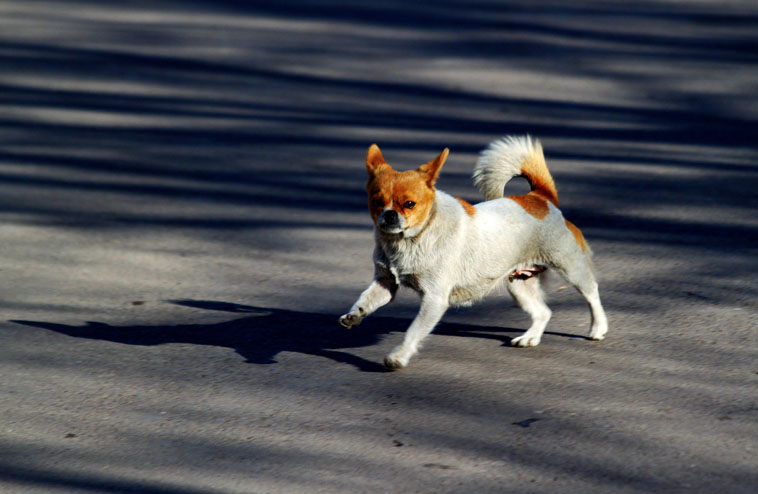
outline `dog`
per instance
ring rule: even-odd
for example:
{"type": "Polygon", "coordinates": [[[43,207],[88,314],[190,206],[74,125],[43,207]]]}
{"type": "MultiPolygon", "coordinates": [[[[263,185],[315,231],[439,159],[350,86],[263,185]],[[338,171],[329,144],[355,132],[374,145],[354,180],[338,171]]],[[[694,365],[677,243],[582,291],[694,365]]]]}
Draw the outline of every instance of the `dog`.
{"type": "Polygon", "coordinates": [[[474,205],[435,189],[435,182],[450,151],[446,148],[436,158],[414,170],[397,172],[385,160],[378,145],[371,145],[366,156],[368,205],[375,228],[374,279],[347,313],[339,317],[339,323],[347,329],[359,325],[363,319],[392,300],[401,285],[411,288],[421,296],[420,310],[408,329],[402,342],[384,360],[385,367],[395,370],[405,367],[450,306],[470,305],[504,284],[521,308],[531,316],[532,324],[522,335],[512,339],[511,346],[532,347],[538,345],[551,315],[540,286],[540,278],[547,269],[557,272],[579,291],[589,304],[592,318],[588,339],[603,340],[609,326],[600,299],[591,259],[592,253],[580,229],[564,218],[558,207],[558,195],[553,179],[547,167],[540,142],[528,136],[506,137],[493,142],[478,156],[473,175],[474,184],[483,193],[485,201],[474,205]],[[505,184],[515,176],[523,176],[530,184],[529,194],[504,197],[505,184]]]}

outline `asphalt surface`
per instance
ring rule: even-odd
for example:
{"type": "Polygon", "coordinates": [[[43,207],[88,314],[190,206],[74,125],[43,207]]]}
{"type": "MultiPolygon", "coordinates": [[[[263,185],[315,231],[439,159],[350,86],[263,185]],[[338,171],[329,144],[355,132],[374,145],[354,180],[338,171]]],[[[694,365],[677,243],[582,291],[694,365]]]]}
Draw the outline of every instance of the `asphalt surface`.
{"type": "Polygon", "coordinates": [[[455,2],[283,2],[172,2],[0,1],[0,493],[242,494],[247,493],[754,492],[758,491],[757,211],[758,9],[754,2],[455,2]],[[610,328],[605,342],[586,341],[589,313],[581,297],[558,281],[549,292],[554,316],[540,346],[526,350],[507,346],[530,322],[503,292],[472,308],[450,311],[408,369],[384,373],[381,360],[401,339],[418,303],[408,292],[351,331],[336,323],[371,279],[372,233],[364,196],[366,148],[375,141],[396,168],[412,168],[451,148],[437,187],[476,203],[479,199],[469,177],[476,155],[490,140],[512,132],[541,138],[567,217],[583,230],[592,248],[610,328]]]}

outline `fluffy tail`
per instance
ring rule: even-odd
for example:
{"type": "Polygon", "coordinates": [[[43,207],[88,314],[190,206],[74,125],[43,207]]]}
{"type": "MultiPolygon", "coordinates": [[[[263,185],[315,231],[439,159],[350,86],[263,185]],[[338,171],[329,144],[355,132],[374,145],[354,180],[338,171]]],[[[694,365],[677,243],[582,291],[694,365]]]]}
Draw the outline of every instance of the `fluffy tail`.
{"type": "Polygon", "coordinates": [[[540,142],[528,136],[508,136],[492,142],[480,155],[477,161],[473,175],[474,183],[483,194],[486,200],[490,200],[503,197],[505,186],[510,179],[516,176],[523,176],[529,183],[533,192],[558,205],[558,194],[552,177],[548,171],[540,142]]]}

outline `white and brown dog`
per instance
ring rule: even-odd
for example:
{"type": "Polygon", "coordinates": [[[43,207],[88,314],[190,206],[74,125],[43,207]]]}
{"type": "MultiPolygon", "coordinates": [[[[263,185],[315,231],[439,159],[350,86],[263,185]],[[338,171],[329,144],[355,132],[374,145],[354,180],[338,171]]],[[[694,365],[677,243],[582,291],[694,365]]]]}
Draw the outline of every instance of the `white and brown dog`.
{"type": "Polygon", "coordinates": [[[393,299],[400,284],[408,286],[422,296],[420,311],[408,329],[403,342],[385,358],[385,365],[390,369],[404,368],[450,305],[469,305],[505,283],[512,296],[532,318],[533,323],[525,333],[511,341],[513,346],[530,347],[538,345],[551,315],[540,288],[540,274],[549,268],[560,274],[586,298],[591,310],[592,320],[588,338],[602,340],[607,332],[607,320],[601,304],[591,262],[591,252],[580,230],[562,216],[554,182],[547,168],[540,143],[527,137],[505,137],[492,143],[480,155],[473,175],[475,184],[485,196],[486,201],[473,205],[435,189],[435,182],[448,153],[447,148],[436,158],[414,170],[399,172],[386,163],[377,145],[371,145],[367,157],[369,210],[375,225],[374,280],[339,322],[349,328],[357,325],[367,316],[393,299]],[[524,176],[531,186],[531,192],[525,195],[504,197],[504,186],[514,176],[524,176]]]}

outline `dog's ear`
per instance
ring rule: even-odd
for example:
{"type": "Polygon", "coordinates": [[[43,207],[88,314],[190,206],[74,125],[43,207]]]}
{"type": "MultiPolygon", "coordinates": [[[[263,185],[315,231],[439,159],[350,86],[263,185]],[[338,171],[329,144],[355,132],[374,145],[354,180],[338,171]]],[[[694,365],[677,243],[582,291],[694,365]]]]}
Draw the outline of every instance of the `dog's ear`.
{"type": "Polygon", "coordinates": [[[384,159],[380,149],[376,144],[373,144],[369,147],[366,159],[367,170],[369,175],[373,175],[380,167],[385,166],[389,166],[384,159]]]}
{"type": "Polygon", "coordinates": [[[429,187],[433,187],[440,172],[442,166],[446,160],[450,150],[446,147],[440,154],[440,155],[433,160],[419,167],[417,171],[425,175],[426,177],[426,181],[429,187]]]}

